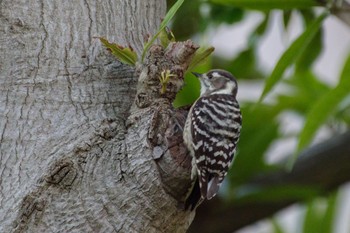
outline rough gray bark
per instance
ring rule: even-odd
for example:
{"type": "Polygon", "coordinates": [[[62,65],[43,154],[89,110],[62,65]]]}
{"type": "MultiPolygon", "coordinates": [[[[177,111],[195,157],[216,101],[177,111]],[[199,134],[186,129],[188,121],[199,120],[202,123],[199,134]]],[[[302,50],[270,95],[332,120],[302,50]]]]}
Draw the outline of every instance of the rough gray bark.
{"type": "MultiPolygon", "coordinates": [[[[169,111],[171,96],[155,105],[152,100],[159,97],[151,96],[149,106],[132,105],[136,96],[137,101],[143,101],[137,90],[137,76],[149,77],[144,71],[150,68],[140,65],[136,76],[132,68],[120,64],[108,53],[94,37],[101,36],[125,46],[131,45],[140,55],[145,37],[153,34],[165,13],[166,6],[163,0],[139,1],[135,0],[85,1],[34,1],[2,0],[0,4],[0,200],[0,232],[185,232],[194,216],[178,208],[178,201],[186,187],[177,192],[171,187],[163,188],[157,166],[169,166],[171,151],[164,149],[168,146],[180,150],[172,141],[156,140],[158,134],[166,132],[172,137],[176,134],[168,131],[170,118],[158,113],[160,107],[161,113],[169,111]],[[156,154],[158,163],[154,162],[156,154]]],[[[173,71],[180,75],[186,68],[186,63],[192,54],[187,54],[183,60],[172,62],[180,65],[173,71]]],[[[181,53],[169,52],[169,57],[175,59],[181,53]]],[[[171,175],[162,172],[162,177],[171,180],[171,175]]],[[[139,87],[145,86],[141,79],[139,87]]]]}

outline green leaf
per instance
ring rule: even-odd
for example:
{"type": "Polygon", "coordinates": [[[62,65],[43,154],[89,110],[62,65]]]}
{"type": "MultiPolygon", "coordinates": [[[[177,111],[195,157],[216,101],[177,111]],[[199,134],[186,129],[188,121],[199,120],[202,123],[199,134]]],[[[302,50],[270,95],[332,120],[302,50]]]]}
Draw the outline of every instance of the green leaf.
{"type": "Polygon", "coordinates": [[[314,104],[315,100],[319,98],[329,91],[330,87],[321,81],[316,75],[309,71],[306,72],[298,73],[287,79],[283,80],[283,83],[287,85],[290,90],[294,90],[291,92],[282,92],[276,97],[277,101],[276,107],[281,111],[291,110],[296,112],[303,116],[305,115],[314,104]]]}
{"type": "Polygon", "coordinates": [[[241,105],[241,109],[243,121],[242,129],[236,157],[228,175],[229,175],[230,186],[233,188],[240,184],[245,183],[251,177],[259,174],[263,171],[269,170],[271,167],[266,164],[264,156],[265,156],[266,152],[276,138],[278,138],[278,124],[276,119],[278,112],[276,112],[272,106],[262,104],[255,106],[254,103],[246,103],[241,105]]]}
{"type": "Polygon", "coordinates": [[[333,227],[335,222],[337,211],[337,207],[339,195],[339,191],[334,194],[331,195],[328,199],[328,203],[327,208],[325,213],[324,218],[322,222],[322,232],[327,233],[332,233],[333,231],[333,227]]]}
{"type": "Polygon", "coordinates": [[[298,9],[309,8],[314,6],[318,6],[320,5],[319,1],[313,0],[210,0],[210,2],[227,5],[244,8],[255,9],[260,10],[281,9],[288,10],[286,9],[291,9],[300,8],[298,9]]]}
{"type": "Polygon", "coordinates": [[[167,25],[181,6],[183,4],[184,0],[178,0],[170,9],[167,13],[159,28],[157,32],[145,45],[142,53],[141,60],[143,62],[145,56],[150,47],[157,38],[162,31],[167,25]]]}
{"type": "Polygon", "coordinates": [[[190,71],[200,64],[204,62],[214,50],[214,46],[213,48],[212,46],[208,48],[202,47],[200,47],[195,53],[188,68],[188,71],[190,71]]]}
{"type": "Polygon", "coordinates": [[[175,37],[173,33],[166,27],[160,32],[160,33],[158,37],[163,48],[167,48],[167,46],[168,46],[170,42],[175,42],[175,37]]]}
{"type": "Polygon", "coordinates": [[[257,65],[256,47],[252,46],[241,52],[236,57],[229,61],[219,57],[215,57],[215,61],[214,66],[218,68],[224,69],[231,72],[233,74],[238,78],[241,79],[262,79],[264,76],[263,72],[261,71],[257,65]],[[244,69],[241,68],[244,67],[244,69]]]}
{"type": "Polygon", "coordinates": [[[323,232],[321,228],[321,222],[324,209],[320,199],[316,199],[308,203],[306,211],[304,221],[303,230],[302,232],[312,233],[316,233],[323,232]]]}
{"type": "Polygon", "coordinates": [[[333,231],[334,219],[335,221],[337,206],[337,199],[339,195],[336,193],[331,195],[327,198],[316,198],[308,203],[303,226],[303,232],[312,233],[320,233],[318,232],[327,233],[332,233],[333,231]]]}
{"type": "MultiPolygon", "coordinates": [[[[193,103],[199,96],[200,92],[200,83],[198,79],[192,74],[190,72],[186,72],[185,74],[184,81],[185,84],[183,88],[178,92],[174,101],[173,104],[174,107],[177,108],[189,105],[193,103]]],[[[211,57],[208,57],[204,62],[200,64],[196,67],[195,71],[199,73],[204,73],[211,69],[212,67],[211,61],[211,57]]]]}
{"type": "Polygon", "coordinates": [[[242,20],[244,15],[244,11],[241,9],[236,7],[230,6],[225,6],[217,4],[210,4],[210,20],[215,23],[218,24],[222,23],[233,24],[242,20]]]}
{"type": "Polygon", "coordinates": [[[288,29],[287,28],[290,22],[292,13],[294,11],[290,10],[287,10],[283,11],[283,21],[284,29],[288,29]]]}
{"type": "Polygon", "coordinates": [[[342,72],[340,76],[340,81],[338,85],[345,85],[344,89],[345,88],[349,88],[349,86],[350,78],[349,80],[350,74],[350,54],[349,54],[347,59],[346,60],[344,65],[343,68],[342,72]]]}
{"type": "Polygon", "coordinates": [[[296,61],[295,69],[295,73],[299,73],[304,72],[310,69],[312,65],[319,56],[321,54],[323,47],[322,41],[323,35],[321,28],[320,28],[315,35],[310,43],[313,46],[308,46],[298,58],[296,61]]]}
{"type": "Polygon", "coordinates": [[[272,232],[277,233],[283,233],[285,232],[282,227],[278,222],[276,219],[271,219],[271,223],[274,231],[272,232]]]}
{"type": "Polygon", "coordinates": [[[301,17],[302,21],[303,19],[304,28],[308,27],[313,21],[314,23],[314,21],[317,16],[316,16],[314,11],[312,10],[314,9],[301,9],[297,11],[300,13],[301,17]]]}
{"type": "Polygon", "coordinates": [[[335,115],[336,119],[344,122],[348,125],[350,125],[350,96],[349,94],[339,105],[339,109],[335,115]]]}
{"type": "MultiPolygon", "coordinates": [[[[305,123],[300,135],[298,144],[297,151],[298,152],[310,143],[319,127],[324,123],[335,110],[342,100],[349,94],[350,80],[350,55],[346,61],[342,72],[340,78],[338,85],[333,89],[328,92],[318,99],[308,113],[306,119],[305,123]]],[[[296,154],[290,162],[294,163],[296,156],[296,154]]]]}
{"type": "Polygon", "coordinates": [[[199,96],[200,90],[200,84],[198,79],[194,77],[191,73],[186,73],[184,79],[185,84],[183,88],[178,92],[174,101],[173,104],[174,107],[177,108],[192,104],[199,96]]]}
{"type": "Polygon", "coordinates": [[[103,45],[109,49],[114,56],[120,61],[125,64],[135,66],[136,63],[138,58],[136,52],[133,51],[131,47],[123,47],[117,44],[113,43],[111,43],[107,40],[105,38],[99,37],[100,40],[103,45]]]}
{"type": "MultiPolygon", "coordinates": [[[[191,0],[189,1],[185,1],[172,20],[171,25],[172,30],[176,36],[179,41],[185,41],[193,35],[204,30],[209,23],[200,12],[201,0],[191,0]]],[[[168,5],[172,5],[172,3],[168,1],[168,5]]],[[[171,1],[174,2],[176,1],[171,1]]]]}
{"type": "Polygon", "coordinates": [[[229,65],[225,68],[237,77],[247,79],[256,79],[260,77],[262,77],[261,73],[258,69],[256,58],[257,58],[256,53],[255,47],[253,46],[247,49],[240,52],[237,57],[233,59],[229,65]],[[242,67],[246,67],[243,70],[242,67]]]}
{"type": "Polygon", "coordinates": [[[261,102],[264,98],[280,80],[285,71],[289,66],[295,62],[295,61],[303,52],[310,44],[310,43],[316,34],[322,23],[324,19],[328,14],[326,12],[322,14],[299,36],[283,54],[276,65],[270,76],[266,81],[264,89],[260,97],[259,102],[261,102]]]}
{"type": "Polygon", "coordinates": [[[250,34],[250,37],[254,36],[255,37],[260,37],[264,35],[266,31],[267,27],[268,29],[268,24],[270,16],[270,13],[268,12],[264,14],[264,19],[262,21],[256,28],[253,32],[251,36],[250,34]]]}

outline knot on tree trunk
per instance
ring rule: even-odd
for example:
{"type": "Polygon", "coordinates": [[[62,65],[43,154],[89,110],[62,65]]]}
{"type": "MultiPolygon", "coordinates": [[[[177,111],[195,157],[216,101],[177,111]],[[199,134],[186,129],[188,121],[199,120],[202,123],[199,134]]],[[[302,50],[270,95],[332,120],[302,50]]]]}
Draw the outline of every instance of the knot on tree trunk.
{"type": "Polygon", "coordinates": [[[151,47],[146,60],[145,64],[138,64],[136,71],[139,75],[139,78],[135,103],[138,108],[144,108],[158,103],[156,102],[166,102],[170,104],[174,101],[177,93],[183,85],[183,77],[189,65],[194,54],[199,47],[189,40],[184,42],[171,42],[168,47],[164,49],[161,45],[155,45],[151,47]],[[162,83],[161,78],[168,73],[170,75],[168,80],[162,83]],[[163,86],[166,88],[162,91],[163,86]]]}
{"type": "Polygon", "coordinates": [[[184,83],[184,75],[196,51],[199,47],[189,40],[184,42],[173,42],[165,49],[159,45],[155,45],[151,47],[145,63],[137,65],[136,71],[139,77],[136,97],[131,116],[134,115],[131,120],[131,123],[137,123],[139,117],[143,117],[148,113],[152,114],[148,132],[148,141],[158,168],[164,190],[180,203],[184,201],[186,195],[191,185],[190,173],[191,167],[191,160],[186,148],[183,144],[182,133],[187,114],[187,110],[181,109],[174,109],[172,104],[178,92],[182,87],[184,83]]]}

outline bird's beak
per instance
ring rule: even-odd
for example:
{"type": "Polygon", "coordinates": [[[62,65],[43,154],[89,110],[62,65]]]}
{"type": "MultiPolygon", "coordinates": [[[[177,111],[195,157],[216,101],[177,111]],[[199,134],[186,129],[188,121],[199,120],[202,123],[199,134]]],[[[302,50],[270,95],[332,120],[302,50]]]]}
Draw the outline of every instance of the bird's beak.
{"type": "Polygon", "coordinates": [[[192,74],[198,78],[200,78],[202,74],[194,72],[191,72],[192,74]]]}

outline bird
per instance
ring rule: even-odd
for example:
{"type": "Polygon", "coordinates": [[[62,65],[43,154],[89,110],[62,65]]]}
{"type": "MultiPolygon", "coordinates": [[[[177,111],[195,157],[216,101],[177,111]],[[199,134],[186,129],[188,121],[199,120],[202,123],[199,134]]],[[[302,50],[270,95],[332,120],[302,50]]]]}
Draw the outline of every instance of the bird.
{"type": "Polygon", "coordinates": [[[228,71],[215,69],[203,74],[192,72],[200,81],[200,96],[191,107],[187,116],[183,132],[183,136],[184,142],[192,158],[191,180],[194,182],[193,187],[186,199],[185,204],[185,209],[195,209],[205,199],[209,200],[215,196],[229,169],[232,164],[236,151],[236,146],[239,140],[242,123],[242,117],[239,104],[236,99],[238,88],[237,82],[234,76],[228,71]]]}

